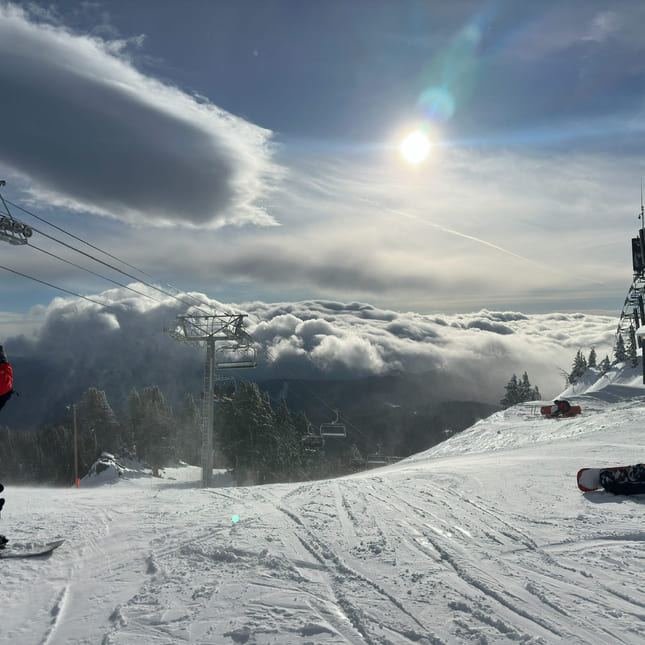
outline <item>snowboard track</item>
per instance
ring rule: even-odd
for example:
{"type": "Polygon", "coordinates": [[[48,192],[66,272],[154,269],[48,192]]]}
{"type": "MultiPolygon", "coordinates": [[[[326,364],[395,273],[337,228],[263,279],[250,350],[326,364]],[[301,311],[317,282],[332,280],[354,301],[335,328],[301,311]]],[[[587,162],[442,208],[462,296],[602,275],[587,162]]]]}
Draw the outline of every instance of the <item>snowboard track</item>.
{"type": "MultiPolygon", "coordinates": [[[[565,634],[547,621],[528,612],[506,598],[473,573],[479,570],[470,564],[468,558],[456,551],[451,543],[449,529],[438,529],[433,525],[429,525],[431,532],[427,530],[422,531],[424,537],[443,563],[448,564],[462,581],[521,618],[537,625],[560,639],[565,634]]],[[[484,610],[473,610],[470,606],[457,603],[453,606],[470,612],[475,618],[496,629],[507,637],[515,631],[514,638],[522,640],[532,637],[527,634],[521,634],[501,619],[493,619],[490,615],[492,608],[488,607],[484,610]]],[[[537,545],[532,539],[514,529],[497,515],[479,504],[474,504],[467,499],[460,496],[461,501],[469,503],[474,510],[496,520],[504,529],[504,535],[515,541],[519,540],[527,550],[534,550],[537,545]]],[[[400,490],[392,498],[398,501],[394,504],[389,500],[375,494],[372,489],[371,493],[380,503],[395,507],[401,513],[400,503],[408,507],[427,524],[428,519],[446,525],[446,520],[425,508],[410,504],[400,490]]],[[[435,553],[429,551],[428,547],[415,540],[417,547],[427,556],[435,557],[435,553]]],[[[449,491],[442,491],[440,487],[432,486],[440,494],[449,494],[449,491]]],[[[460,529],[461,535],[470,535],[470,530],[460,529]]],[[[471,602],[480,603],[471,598],[471,602]]]]}
{"type": "Polygon", "coordinates": [[[338,604],[342,608],[345,615],[350,622],[369,644],[376,643],[370,636],[368,627],[373,621],[367,621],[363,619],[363,611],[350,601],[343,589],[353,583],[369,587],[396,608],[422,630],[421,634],[389,625],[385,628],[412,642],[427,642],[433,645],[444,645],[444,641],[433,635],[431,631],[395,597],[372,579],[350,567],[318,536],[307,527],[298,515],[282,506],[279,508],[306,534],[297,536],[303,547],[322,565],[327,569],[332,580],[330,587],[333,591],[338,604]]]}

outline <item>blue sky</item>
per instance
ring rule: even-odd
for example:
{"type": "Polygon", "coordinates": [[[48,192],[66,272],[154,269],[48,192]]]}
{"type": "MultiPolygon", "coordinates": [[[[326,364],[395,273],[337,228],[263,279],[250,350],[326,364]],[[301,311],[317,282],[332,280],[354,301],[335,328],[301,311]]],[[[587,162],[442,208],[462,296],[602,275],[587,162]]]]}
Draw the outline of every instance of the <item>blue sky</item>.
{"type": "MultiPolygon", "coordinates": [[[[640,224],[645,63],[642,38],[643,2],[477,2],[245,0],[223,1],[112,0],[104,2],[0,2],[1,117],[0,176],[8,182],[2,196],[144,270],[157,283],[200,292],[223,303],[284,302],[317,299],[364,303],[399,311],[458,313],[491,310],[534,312],[589,311],[619,313],[631,278],[630,239],[640,224]],[[405,163],[397,149],[405,134],[421,126],[435,142],[428,159],[415,167],[405,163]]],[[[88,296],[111,287],[99,278],[30,248],[3,245],[2,265],[88,296]]],[[[58,296],[53,289],[1,270],[0,305],[4,322],[58,296]]],[[[124,277],[74,254],[37,232],[31,243],[121,281],[124,277]]],[[[39,230],[55,233],[15,207],[11,213],[39,230]]]]}

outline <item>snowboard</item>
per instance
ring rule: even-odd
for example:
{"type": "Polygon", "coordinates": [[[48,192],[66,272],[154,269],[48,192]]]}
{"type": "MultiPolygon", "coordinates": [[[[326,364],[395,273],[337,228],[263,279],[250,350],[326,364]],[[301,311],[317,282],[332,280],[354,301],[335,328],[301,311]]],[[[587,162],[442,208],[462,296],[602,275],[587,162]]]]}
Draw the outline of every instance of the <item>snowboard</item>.
{"type": "Polygon", "coordinates": [[[600,473],[602,469],[598,468],[581,468],[577,474],[577,480],[578,488],[584,492],[588,492],[600,489],[602,487],[600,483],[600,473]]]}
{"type": "Polygon", "coordinates": [[[602,468],[583,468],[577,474],[577,480],[579,489],[585,492],[588,492],[604,488],[610,492],[617,494],[642,494],[645,490],[645,480],[642,475],[643,470],[645,466],[641,465],[631,465],[629,466],[621,466],[602,468]],[[600,484],[600,475],[601,471],[612,471],[617,474],[608,481],[604,487],[600,484]]]}
{"type": "Polygon", "coordinates": [[[46,543],[30,544],[18,544],[12,545],[10,542],[4,549],[0,550],[0,559],[9,558],[25,558],[41,556],[49,554],[64,543],[65,540],[62,539],[46,543]]]}
{"type": "MultiPolygon", "coordinates": [[[[569,417],[581,414],[581,407],[576,405],[572,405],[568,413],[556,415],[555,419],[556,418],[561,417],[569,417]]],[[[548,417],[552,417],[551,410],[551,406],[542,406],[540,410],[542,414],[548,417]]]]}

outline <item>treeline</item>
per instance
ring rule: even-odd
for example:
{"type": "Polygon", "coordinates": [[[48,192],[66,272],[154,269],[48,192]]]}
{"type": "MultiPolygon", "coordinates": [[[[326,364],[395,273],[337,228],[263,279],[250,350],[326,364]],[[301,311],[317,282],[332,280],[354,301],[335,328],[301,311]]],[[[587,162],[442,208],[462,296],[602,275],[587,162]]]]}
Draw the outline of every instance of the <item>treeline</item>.
{"type": "MultiPolygon", "coordinates": [[[[587,358],[579,349],[572,363],[571,372],[563,372],[567,386],[578,382],[588,369],[594,369],[599,376],[608,372],[612,365],[612,363],[607,355],[598,363],[596,349],[592,347],[587,358]]],[[[524,402],[532,401],[541,399],[541,395],[537,386],[533,387],[530,382],[526,371],[519,380],[514,373],[505,387],[506,393],[500,401],[500,405],[505,408],[524,402]]],[[[614,363],[630,360],[630,355],[626,352],[621,336],[618,336],[616,347],[614,351],[615,359],[614,363]]],[[[633,359],[631,365],[636,365],[633,359]]]]}
{"type": "MultiPolygon", "coordinates": [[[[201,462],[201,415],[193,396],[187,395],[176,411],[170,408],[158,386],[148,386],[141,393],[133,388],[127,399],[122,418],[116,416],[104,392],[93,387],[87,390],[78,404],[71,407],[69,418],[32,433],[16,432],[0,426],[0,480],[4,483],[26,483],[73,484],[75,475],[74,437],[76,433],[78,476],[83,477],[103,451],[138,460],[157,476],[163,467],[181,461],[198,466],[201,462]]],[[[218,401],[214,424],[215,467],[231,469],[238,484],[249,484],[310,479],[338,475],[349,471],[351,459],[356,457],[356,448],[338,445],[330,452],[307,449],[301,442],[311,425],[304,414],[292,415],[283,399],[273,408],[269,396],[252,383],[242,383],[238,390],[218,401]]]]}
{"type": "Polygon", "coordinates": [[[80,402],[70,407],[68,418],[34,432],[16,432],[4,427],[0,429],[0,476],[4,483],[43,483],[62,484],[73,483],[77,463],[79,477],[83,477],[103,451],[121,456],[139,459],[156,473],[171,460],[184,460],[189,463],[196,463],[199,458],[201,431],[198,411],[192,396],[186,396],[176,413],[166,403],[163,395],[157,386],[149,386],[139,393],[135,388],[128,396],[125,418],[117,418],[104,392],[93,387],[85,392],[80,402]],[[77,459],[74,452],[76,443],[77,459]]]}

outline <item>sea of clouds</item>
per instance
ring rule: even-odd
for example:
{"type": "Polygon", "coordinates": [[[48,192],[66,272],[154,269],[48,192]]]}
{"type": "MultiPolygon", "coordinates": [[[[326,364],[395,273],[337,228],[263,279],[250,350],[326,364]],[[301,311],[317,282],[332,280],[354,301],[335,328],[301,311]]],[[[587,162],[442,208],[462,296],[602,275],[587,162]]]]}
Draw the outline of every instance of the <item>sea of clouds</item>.
{"type": "Polygon", "coordinates": [[[49,305],[32,311],[33,332],[27,335],[5,323],[3,344],[14,361],[45,360],[50,364],[69,365],[88,374],[88,387],[103,385],[89,382],[91,374],[100,374],[109,365],[111,373],[139,374],[153,384],[161,372],[175,371],[177,383],[188,373],[200,374],[205,352],[195,343],[191,349],[164,332],[174,327],[177,316],[188,312],[246,313],[245,326],[257,351],[258,367],[246,372],[246,377],[256,381],[271,379],[355,379],[397,373],[427,374],[429,387],[440,384],[444,392],[453,382],[455,398],[497,403],[511,375],[526,372],[545,398],[552,398],[565,388],[565,378],[579,349],[587,356],[594,347],[600,360],[607,354],[611,357],[617,323],[616,316],[576,313],[525,314],[518,312],[481,311],[465,314],[428,314],[381,309],[366,303],[319,300],[277,303],[253,302],[230,305],[213,300],[200,293],[183,293],[161,298],[145,285],[133,284],[138,292],[151,294],[147,298],[124,288],[110,289],[92,296],[93,302],[76,298],[55,298],[49,305]]]}

